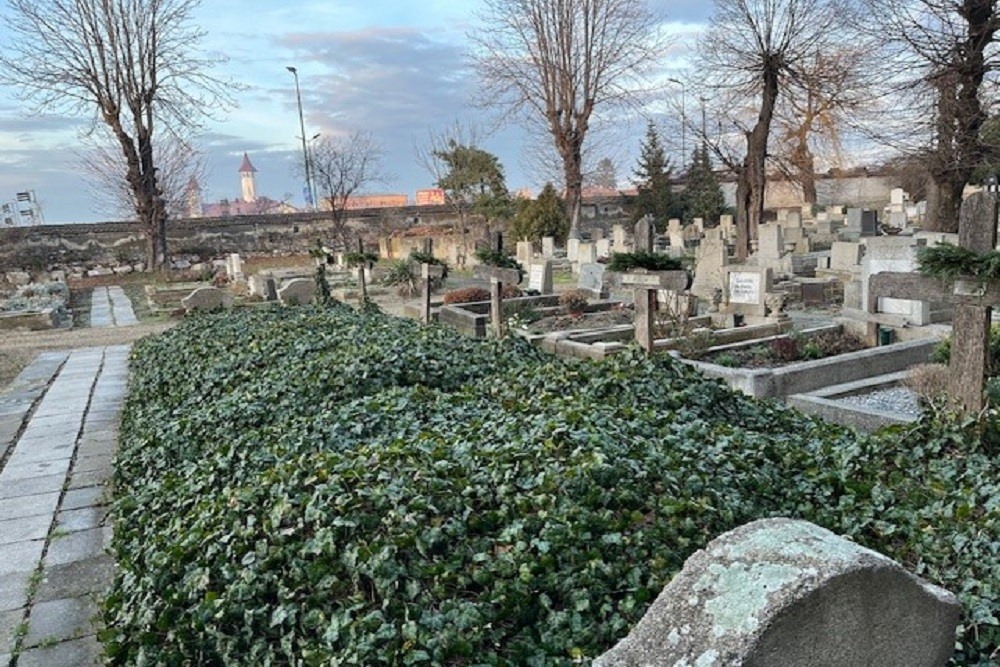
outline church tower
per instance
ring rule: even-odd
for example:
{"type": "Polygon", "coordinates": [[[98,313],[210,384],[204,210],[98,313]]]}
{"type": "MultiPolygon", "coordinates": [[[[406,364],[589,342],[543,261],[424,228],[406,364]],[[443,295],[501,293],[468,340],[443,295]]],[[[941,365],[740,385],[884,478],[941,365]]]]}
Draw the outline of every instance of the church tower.
{"type": "Polygon", "coordinates": [[[184,202],[184,208],[185,216],[189,218],[201,218],[203,213],[202,204],[202,197],[200,185],[195,177],[191,176],[185,189],[184,202]]]}
{"type": "Polygon", "coordinates": [[[241,184],[241,188],[242,200],[247,203],[253,203],[257,201],[256,188],[256,176],[257,170],[250,161],[247,153],[245,151],[243,161],[239,169],[241,184]]]}

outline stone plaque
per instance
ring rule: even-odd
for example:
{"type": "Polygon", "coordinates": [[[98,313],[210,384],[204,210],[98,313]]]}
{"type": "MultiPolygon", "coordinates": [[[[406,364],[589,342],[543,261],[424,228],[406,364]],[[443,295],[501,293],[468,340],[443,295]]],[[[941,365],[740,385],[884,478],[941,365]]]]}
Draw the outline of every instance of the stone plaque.
{"type": "Polygon", "coordinates": [[[541,294],[548,294],[553,292],[553,283],[551,262],[547,261],[533,263],[530,267],[528,289],[537,291],[541,294]]]}
{"type": "Polygon", "coordinates": [[[729,278],[729,299],[730,303],[755,305],[761,303],[761,295],[760,274],[756,272],[752,273],[735,271],[730,273],[729,278]]]}
{"type": "Polygon", "coordinates": [[[589,290],[599,295],[603,293],[604,285],[604,275],[606,268],[604,264],[590,263],[586,264],[581,264],[577,288],[589,290]]]}

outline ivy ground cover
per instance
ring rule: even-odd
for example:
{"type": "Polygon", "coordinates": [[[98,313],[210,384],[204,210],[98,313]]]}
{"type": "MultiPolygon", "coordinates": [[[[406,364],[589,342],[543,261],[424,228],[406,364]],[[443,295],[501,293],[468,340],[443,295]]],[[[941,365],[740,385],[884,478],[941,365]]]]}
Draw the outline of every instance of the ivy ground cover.
{"type": "Polygon", "coordinates": [[[756,518],[780,515],[808,519],[881,551],[961,596],[966,611],[954,663],[984,666],[997,658],[1000,504],[995,447],[988,438],[969,439],[970,423],[930,424],[872,439],[733,392],[668,358],[627,354],[599,363],[555,359],[518,340],[487,342],[460,337],[449,330],[337,306],[239,312],[201,317],[136,344],[117,464],[114,551],[120,567],[106,603],[102,636],[110,665],[556,665],[586,662],[622,638],[688,556],[718,534],[756,518]]]}

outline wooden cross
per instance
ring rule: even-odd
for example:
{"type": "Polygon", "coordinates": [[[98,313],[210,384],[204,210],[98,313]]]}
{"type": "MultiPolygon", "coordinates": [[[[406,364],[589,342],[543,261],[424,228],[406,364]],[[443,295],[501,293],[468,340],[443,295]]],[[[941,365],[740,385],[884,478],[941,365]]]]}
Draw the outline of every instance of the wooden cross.
{"type": "MultiPolygon", "coordinates": [[[[500,338],[504,333],[504,327],[502,313],[502,290],[504,284],[518,284],[522,276],[517,269],[504,268],[482,265],[477,265],[474,270],[474,275],[478,278],[491,281],[491,323],[495,337],[500,338]]],[[[494,232],[491,236],[491,250],[498,252],[502,250],[502,233],[494,232]]]]}
{"type": "MultiPolygon", "coordinates": [[[[954,311],[949,373],[949,395],[967,410],[978,412],[984,407],[983,388],[988,366],[989,340],[992,307],[1000,305],[1000,285],[981,285],[972,278],[961,278],[950,284],[939,278],[912,273],[884,272],[871,275],[868,288],[869,340],[874,343],[877,335],[877,321],[878,297],[895,298],[948,303],[954,305],[954,311]]],[[[963,216],[959,231],[959,246],[980,253],[995,249],[997,234],[997,202],[985,193],[971,195],[980,199],[966,203],[976,208],[983,207],[979,215],[963,216]]]]}
{"type": "MultiPolygon", "coordinates": [[[[358,281],[360,296],[360,302],[363,307],[368,300],[365,273],[368,263],[369,262],[363,262],[359,266],[358,281]]],[[[362,255],[364,254],[364,246],[362,238],[358,238],[358,253],[362,255]]]]}
{"type": "MultiPolygon", "coordinates": [[[[439,279],[443,277],[444,273],[444,267],[439,265],[434,265],[427,263],[420,263],[422,280],[421,293],[421,321],[425,326],[431,322],[431,284],[433,279],[439,279]]],[[[425,239],[423,252],[429,255],[433,254],[433,243],[432,239],[425,239]]]]}
{"type": "Polygon", "coordinates": [[[686,289],[688,284],[688,273],[682,270],[649,272],[641,268],[622,275],[622,285],[633,286],[633,298],[635,309],[635,340],[648,353],[652,353],[654,348],[654,334],[655,314],[657,307],[657,290],[680,291],[686,289]]]}

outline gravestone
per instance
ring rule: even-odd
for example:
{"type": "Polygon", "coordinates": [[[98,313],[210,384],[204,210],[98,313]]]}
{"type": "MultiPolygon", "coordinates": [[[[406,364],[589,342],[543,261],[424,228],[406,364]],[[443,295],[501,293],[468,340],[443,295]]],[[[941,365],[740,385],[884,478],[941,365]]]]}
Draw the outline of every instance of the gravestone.
{"type": "Polygon", "coordinates": [[[230,308],[233,303],[233,296],[226,290],[214,287],[205,286],[197,288],[181,300],[181,304],[186,312],[207,311],[230,308]]]}
{"type": "Polygon", "coordinates": [[[782,518],[756,520],[718,537],[689,558],[624,640],[594,661],[594,667],[724,667],[728,666],[765,667],[942,667],[954,652],[954,634],[963,610],[955,595],[909,572],[889,558],[809,522],[782,518]]]}
{"type": "Polygon", "coordinates": [[[802,221],[810,221],[814,219],[813,208],[812,204],[803,204],[800,208],[800,213],[802,221]]]}
{"type": "Polygon", "coordinates": [[[861,236],[864,237],[878,236],[878,218],[877,211],[864,209],[862,212],[861,217],[861,236]]]}
{"type": "Polygon", "coordinates": [[[553,237],[549,236],[546,237],[542,237],[541,241],[542,247],[542,256],[546,258],[551,258],[555,256],[555,241],[553,237]]]}
{"type": "Polygon", "coordinates": [[[668,231],[670,247],[674,248],[683,249],[685,245],[683,228],[679,219],[670,219],[668,222],[668,231]]]}
{"type": "Polygon", "coordinates": [[[869,283],[872,276],[879,273],[888,272],[912,274],[916,272],[918,267],[916,256],[919,247],[925,245],[925,240],[906,237],[883,236],[867,239],[862,263],[862,284],[863,308],[872,313],[880,313],[897,316],[901,324],[921,326],[931,324],[931,305],[926,299],[907,299],[891,298],[889,294],[878,298],[876,303],[870,304],[866,296],[869,292],[869,283]]]}
{"type": "Polygon", "coordinates": [[[277,292],[278,299],[282,304],[291,305],[305,305],[314,303],[316,299],[316,283],[314,279],[308,278],[294,278],[285,283],[277,292]]]}
{"type": "Polygon", "coordinates": [[[596,242],[604,239],[605,237],[604,229],[600,227],[595,227],[597,228],[592,229],[590,235],[590,240],[596,243],[596,242]]]}
{"type": "Polygon", "coordinates": [[[802,227],[802,217],[800,211],[796,210],[788,211],[786,218],[786,226],[791,227],[802,227]]]}
{"type": "MultiPolygon", "coordinates": [[[[504,336],[504,325],[502,313],[502,290],[504,284],[517,285],[520,281],[520,271],[512,268],[503,268],[484,265],[475,266],[474,273],[476,277],[490,280],[491,304],[490,310],[492,329],[495,337],[499,338],[504,336]]],[[[501,232],[492,232],[490,240],[490,249],[495,252],[503,252],[503,237],[501,232]]]]}
{"type": "Polygon", "coordinates": [[[687,288],[688,274],[684,271],[663,271],[649,272],[643,269],[637,269],[622,275],[622,286],[633,287],[633,301],[635,309],[635,340],[648,354],[654,350],[654,327],[658,292],[662,290],[677,292],[687,288]]]}
{"type": "Polygon", "coordinates": [[[553,282],[552,261],[544,259],[531,264],[529,272],[529,283],[528,288],[542,294],[549,294],[553,293],[553,282]]]}
{"type": "Polygon", "coordinates": [[[782,230],[781,226],[775,223],[771,223],[762,225],[758,228],[759,240],[758,239],[757,257],[762,260],[780,260],[784,253],[784,244],[782,230]]]}
{"type": "Polygon", "coordinates": [[[866,247],[859,243],[845,242],[835,242],[831,245],[830,266],[830,270],[854,273],[860,272],[862,259],[864,255],[864,248],[866,247]]]}
{"type": "MultiPolygon", "coordinates": [[[[875,312],[875,304],[885,300],[878,297],[919,298],[940,301],[954,305],[953,328],[949,372],[949,396],[970,412],[979,412],[984,406],[983,388],[989,364],[989,339],[992,309],[1000,304],[1000,287],[993,285],[982,285],[974,280],[960,278],[951,282],[930,276],[898,272],[885,272],[870,276],[866,292],[869,313],[875,312]]],[[[960,216],[959,246],[977,253],[984,253],[995,249],[997,236],[998,202],[986,193],[980,192],[972,195],[963,202],[964,214],[960,216]]],[[[874,339],[877,334],[877,322],[869,322],[868,329],[869,338],[874,339]]]]}
{"type": "Polygon", "coordinates": [[[569,238],[567,241],[567,259],[571,262],[577,262],[578,252],[581,241],[577,238],[569,238]]]}
{"type": "Polygon", "coordinates": [[[694,278],[690,292],[705,301],[710,301],[718,288],[722,290],[725,277],[725,268],[728,263],[728,254],[726,245],[721,239],[706,237],[695,251],[695,259],[694,278]]]}
{"type": "Polygon", "coordinates": [[[524,266],[530,265],[534,254],[533,249],[532,242],[528,241],[518,241],[516,245],[516,260],[524,266]]]}
{"type": "Polygon", "coordinates": [[[611,241],[608,239],[601,239],[596,241],[595,245],[596,255],[596,259],[605,259],[610,257],[611,253],[611,241]]]}
{"type": "Polygon", "coordinates": [[[860,232],[862,225],[862,218],[863,210],[860,208],[852,208],[847,209],[846,227],[849,230],[860,232]]]}
{"type": "Polygon", "coordinates": [[[272,275],[262,274],[253,274],[248,281],[250,295],[260,296],[266,301],[273,301],[277,300],[277,295],[276,282],[272,275]]]}
{"type": "Polygon", "coordinates": [[[595,263],[597,260],[597,254],[595,244],[591,243],[580,243],[577,252],[577,263],[583,265],[581,264],[595,263]]]}
{"type": "Polygon", "coordinates": [[[635,247],[634,252],[653,252],[655,232],[653,225],[651,216],[647,215],[636,222],[634,230],[635,247]]]}
{"type": "Polygon", "coordinates": [[[692,222],[692,226],[700,233],[703,233],[705,229],[704,219],[700,217],[695,217],[692,222]]]}
{"type": "Polygon", "coordinates": [[[888,226],[892,228],[902,230],[906,228],[908,220],[907,215],[905,211],[891,211],[889,214],[888,226]]]}
{"type": "Polygon", "coordinates": [[[771,268],[756,268],[742,266],[728,268],[726,280],[724,286],[724,301],[727,305],[726,312],[735,315],[748,315],[761,317],[766,314],[765,295],[772,291],[773,273],[771,268]]]}
{"type": "Polygon", "coordinates": [[[724,240],[729,240],[735,238],[735,229],[733,216],[728,214],[720,216],[720,223],[719,228],[721,229],[724,240]]]}
{"type": "Polygon", "coordinates": [[[226,263],[226,270],[228,279],[232,282],[240,282],[244,280],[243,263],[239,254],[237,253],[232,253],[227,256],[226,263]]]}
{"type": "Polygon", "coordinates": [[[607,265],[594,263],[580,264],[580,269],[577,286],[580,289],[588,290],[594,293],[596,297],[603,298],[604,294],[604,275],[607,265]]]}
{"type": "Polygon", "coordinates": [[[624,226],[620,224],[615,224],[612,229],[612,251],[615,252],[622,253],[627,252],[628,248],[627,241],[627,234],[624,226]]]}

